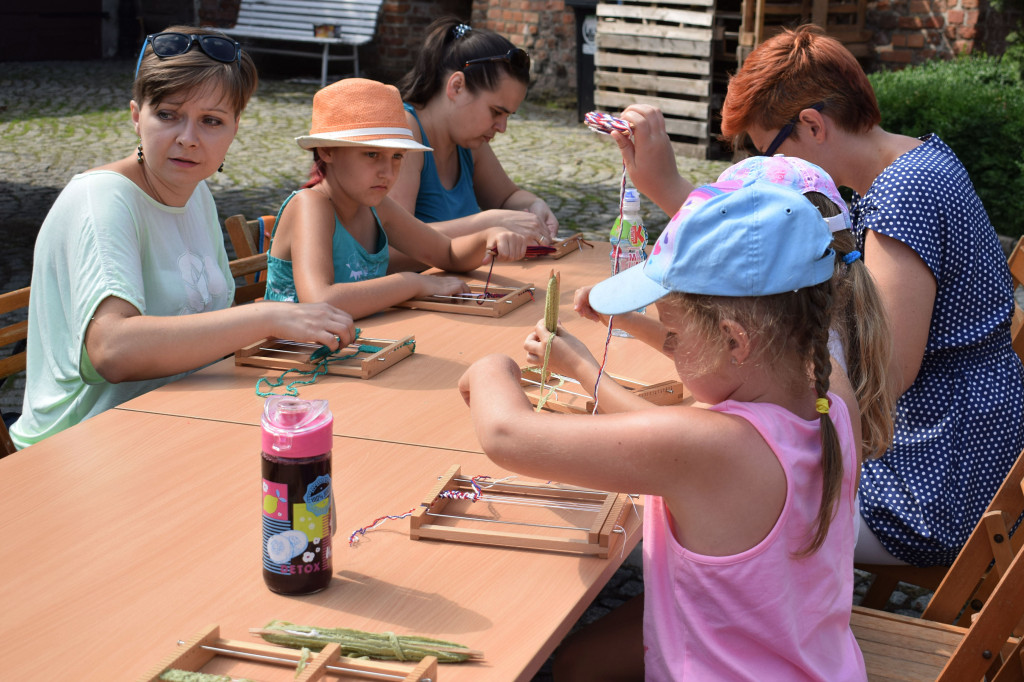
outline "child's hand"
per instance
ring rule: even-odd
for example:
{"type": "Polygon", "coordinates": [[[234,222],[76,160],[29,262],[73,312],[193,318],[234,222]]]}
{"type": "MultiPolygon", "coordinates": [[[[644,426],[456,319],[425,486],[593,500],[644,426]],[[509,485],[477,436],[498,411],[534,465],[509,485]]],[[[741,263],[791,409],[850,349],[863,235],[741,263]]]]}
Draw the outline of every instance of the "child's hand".
{"type": "Polygon", "coordinates": [[[268,302],[272,315],[271,334],[279,338],[316,343],[327,346],[332,349],[339,349],[353,342],[355,338],[355,329],[352,317],[346,312],[324,302],[312,303],[276,303],[268,302]]]}
{"type": "Polygon", "coordinates": [[[590,285],[575,290],[573,308],[582,317],[603,324],[607,324],[607,317],[602,315],[594,310],[590,305],[589,300],[589,293],[593,287],[590,285]]]}
{"type": "Polygon", "coordinates": [[[449,296],[471,292],[467,283],[458,277],[438,275],[422,275],[417,273],[417,281],[420,285],[420,289],[416,297],[436,296],[449,296]]]}
{"type": "MultiPolygon", "coordinates": [[[[597,364],[596,360],[585,345],[576,337],[571,334],[559,323],[555,337],[551,339],[551,347],[548,363],[548,371],[578,378],[580,364],[597,364]]],[[[527,360],[530,365],[539,366],[543,365],[549,338],[551,334],[546,328],[544,319],[540,319],[523,344],[527,354],[527,360]]]]}
{"type": "Polygon", "coordinates": [[[483,263],[487,264],[493,259],[508,261],[522,260],[525,256],[528,239],[520,234],[500,228],[491,228],[486,231],[486,250],[483,263]]]}

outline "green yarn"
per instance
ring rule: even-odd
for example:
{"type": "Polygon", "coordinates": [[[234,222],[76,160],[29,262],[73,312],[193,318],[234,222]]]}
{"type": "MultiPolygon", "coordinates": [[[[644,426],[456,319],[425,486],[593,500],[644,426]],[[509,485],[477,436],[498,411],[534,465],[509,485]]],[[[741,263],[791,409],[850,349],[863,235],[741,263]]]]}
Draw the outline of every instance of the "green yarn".
{"type": "MultiPolygon", "coordinates": [[[[298,397],[298,386],[313,384],[320,375],[327,374],[330,363],[337,363],[355,357],[361,353],[373,354],[382,351],[381,347],[364,344],[358,344],[355,351],[342,355],[338,355],[342,349],[333,351],[325,344],[311,354],[310,360],[317,363],[313,370],[291,369],[283,371],[281,375],[273,380],[263,377],[258,378],[256,385],[256,394],[261,397],[268,397],[272,395],[287,395],[293,397],[298,397]],[[284,386],[284,394],[275,394],[274,389],[282,387],[288,374],[295,374],[305,378],[297,378],[284,386]],[[267,387],[266,391],[260,389],[265,383],[267,387]]],[[[411,340],[402,345],[411,345],[415,353],[415,342],[411,340]]],[[[356,327],[355,333],[357,341],[362,330],[356,327]]]]}

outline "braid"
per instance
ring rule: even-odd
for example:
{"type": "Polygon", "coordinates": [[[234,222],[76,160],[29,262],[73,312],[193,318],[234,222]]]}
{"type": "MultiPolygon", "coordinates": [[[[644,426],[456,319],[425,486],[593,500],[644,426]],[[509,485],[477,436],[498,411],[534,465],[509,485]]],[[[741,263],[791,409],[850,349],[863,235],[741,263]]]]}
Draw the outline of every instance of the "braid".
{"type": "MultiPolygon", "coordinates": [[[[828,411],[823,411],[819,416],[822,445],[822,487],[821,500],[814,535],[811,541],[798,555],[805,556],[815,552],[824,542],[838,503],[844,468],[842,454],[837,431],[828,411]]],[[[807,320],[812,331],[810,339],[810,353],[813,363],[813,375],[815,392],[819,400],[827,400],[832,366],[828,345],[828,336],[831,316],[832,294],[832,285],[830,281],[811,287],[807,290],[810,307],[807,320]]]]}

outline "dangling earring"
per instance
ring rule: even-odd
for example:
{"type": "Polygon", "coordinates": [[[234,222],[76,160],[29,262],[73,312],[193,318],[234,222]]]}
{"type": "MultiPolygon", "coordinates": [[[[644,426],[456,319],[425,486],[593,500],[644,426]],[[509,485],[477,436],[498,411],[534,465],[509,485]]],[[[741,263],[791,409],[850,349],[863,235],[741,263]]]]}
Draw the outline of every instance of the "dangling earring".
{"type": "Polygon", "coordinates": [[[143,152],[143,148],[140,139],[140,142],[137,148],[137,163],[142,164],[144,160],[143,152]]]}
{"type": "Polygon", "coordinates": [[[224,170],[224,162],[222,161],[217,171],[218,172],[222,173],[224,170]]]}

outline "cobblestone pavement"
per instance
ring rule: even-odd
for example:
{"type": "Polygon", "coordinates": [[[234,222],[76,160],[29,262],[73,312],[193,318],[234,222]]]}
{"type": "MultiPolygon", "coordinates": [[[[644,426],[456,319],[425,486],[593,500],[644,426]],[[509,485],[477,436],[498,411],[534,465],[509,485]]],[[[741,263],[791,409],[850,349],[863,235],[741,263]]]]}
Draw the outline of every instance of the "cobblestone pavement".
{"type": "MultiPolygon", "coordinates": [[[[57,194],[73,174],[130,154],[136,145],[128,109],[133,64],[125,61],[0,63],[0,237],[5,248],[0,261],[0,292],[29,285],[32,249],[37,230],[57,194]]],[[[603,238],[617,214],[621,160],[611,139],[593,133],[576,121],[576,111],[527,101],[510,122],[507,134],[497,136],[493,147],[513,181],[546,199],[559,219],[563,236],[580,230],[590,237],[603,238]]],[[[310,158],[291,138],[308,130],[315,84],[280,79],[263,81],[241,120],[239,132],[226,160],[225,170],[209,180],[222,219],[237,213],[253,216],[275,213],[281,201],[306,178],[310,158]]],[[[589,623],[643,590],[639,554],[633,553],[580,621],[589,623]]],[[[694,183],[712,181],[727,163],[679,158],[679,170],[694,183]]],[[[896,593],[888,608],[912,615],[920,615],[929,593],[909,588],[896,593]]],[[[668,217],[648,201],[642,211],[652,235],[660,233],[668,217]]],[[[21,383],[0,394],[0,410],[21,410],[21,383]]],[[[858,592],[866,589],[869,577],[857,574],[858,592]]],[[[536,678],[538,682],[551,679],[546,665],[536,678]]]]}

